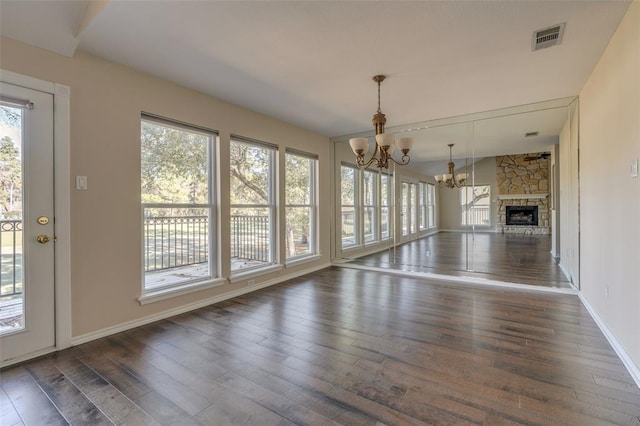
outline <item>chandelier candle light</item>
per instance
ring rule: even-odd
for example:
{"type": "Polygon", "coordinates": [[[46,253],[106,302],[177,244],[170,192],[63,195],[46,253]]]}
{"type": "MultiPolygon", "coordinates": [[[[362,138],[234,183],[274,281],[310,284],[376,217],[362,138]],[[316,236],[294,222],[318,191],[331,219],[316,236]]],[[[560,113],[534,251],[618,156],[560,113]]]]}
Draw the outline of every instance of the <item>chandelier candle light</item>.
{"type": "Polygon", "coordinates": [[[367,138],[362,137],[349,139],[349,143],[356,157],[356,163],[359,168],[365,168],[374,163],[379,169],[383,168],[388,169],[389,165],[389,160],[399,165],[405,165],[409,163],[410,159],[408,154],[414,142],[413,138],[404,137],[396,139],[394,133],[385,133],[384,128],[386,121],[385,114],[382,113],[380,107],[380,83],[385,80],[385,75],[375,75],[372,80],[378,84],[378,107],[377,112],[373,117],[372,121],[375,131],[375,138],[376,144],[371,158],[367,161],[364,160],[369,148],[369,143],[367,138]],[[402,157],[398,161],[391,156],[396,147],[402,152],[402,157]]]}
{"type": "Polygon", "coordinates": [[[452,148],[455,144],[448,144],[450,152],[450,160],[448,164],[448,173],[441,175],[436,175],[435,179],[437,182],[439,187],[446,188],[459,188],[464,186],[468,177],[468,173],[460,173],[455,176],[454,171],[455,165],[452,160],[452,148]]]}

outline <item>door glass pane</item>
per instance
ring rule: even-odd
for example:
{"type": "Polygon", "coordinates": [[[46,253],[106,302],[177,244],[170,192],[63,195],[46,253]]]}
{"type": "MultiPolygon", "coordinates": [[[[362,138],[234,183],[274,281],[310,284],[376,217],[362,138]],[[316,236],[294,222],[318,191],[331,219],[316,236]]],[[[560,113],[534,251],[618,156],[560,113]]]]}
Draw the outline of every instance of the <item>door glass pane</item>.
{"type": "Polygon", "coordinates": [[[1,259],[0,268],[0,334],[17,331],[24,328],[23,271],[23,253],[22,212],[23,183],[22,168],[22,124],[23,118],[21,109],[2,105],[0,109],[0,252],[1,259]]]}

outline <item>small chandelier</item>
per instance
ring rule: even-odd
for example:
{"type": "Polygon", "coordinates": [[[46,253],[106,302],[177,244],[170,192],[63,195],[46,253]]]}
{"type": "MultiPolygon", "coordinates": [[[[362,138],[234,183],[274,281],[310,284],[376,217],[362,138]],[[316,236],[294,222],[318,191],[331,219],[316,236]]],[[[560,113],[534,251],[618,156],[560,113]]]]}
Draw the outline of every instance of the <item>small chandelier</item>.
{"type": "Polygon", "coordinates": [[[455,166],[452,160],[452,148],[455,144],[448,144],[450,152],[450,160],[448,164],[448,173],[441,175],[436,175],[435,179],[437,182],[439,187],[444,188],[459,188],[464,186],[468,177],[468,173],[460,173],[455,176],[454,171],[455,166]]]}
{"type": "Polygon", "coordinates": [[[371,158],[365,162],[365,156],[368,151],[369,147],[368,139],[363,137],[349,139],[349,143],[356,157],[356,163],[359,168],[366,168],[375,163],[378,168],[383,168],[387,169],[389,166],[389,160],[399,165],[405,165],[409,163],[410,159],[408,154],[414,142],[413,138],[400,138],[396,140],[394,134],[384,132],[384,127],[386,123],[386,116],[381,112],[380,105],[380,83],[385,80],[385,75],[375,75],[372,80],[378,84],[378,107],[377,112],[373,117],[372,121],[375,131],[375,139],[376,143],[374,151],[371,158]],[[402,152],[402,157],[398,161],[391,156],[396,147],[402,152]]]}

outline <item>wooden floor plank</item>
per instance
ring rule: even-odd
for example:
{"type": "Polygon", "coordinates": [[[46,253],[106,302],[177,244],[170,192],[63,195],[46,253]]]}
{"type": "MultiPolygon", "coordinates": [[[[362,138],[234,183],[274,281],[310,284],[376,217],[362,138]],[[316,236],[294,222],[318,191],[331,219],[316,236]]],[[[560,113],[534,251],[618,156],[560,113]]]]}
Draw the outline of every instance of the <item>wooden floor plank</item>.
{"type": "Polygon", "coordinates": [[[371,271],[331,267],[272,287],[66,350],[1,372],[0,381],[3,422],[22,424],[112,423],[125,425],[252,424],[266,425],[321,424],[370,425],[379,424],[640,424],[640,391],[577,296],[474,286],[382,274],[371,271]]]}

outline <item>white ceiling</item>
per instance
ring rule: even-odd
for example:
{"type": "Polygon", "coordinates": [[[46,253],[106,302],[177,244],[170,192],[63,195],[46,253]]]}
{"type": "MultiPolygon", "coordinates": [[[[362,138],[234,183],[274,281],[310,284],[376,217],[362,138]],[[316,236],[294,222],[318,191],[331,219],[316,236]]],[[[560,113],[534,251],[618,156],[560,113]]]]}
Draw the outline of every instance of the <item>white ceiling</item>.
{"type": "MultiPolygon", "coordinates": [[[[382,84],[382,111],[387,115],[388,125],[399,131],[408,129],[404,125],[578,95],[628,7],[629,1],[604,0],[502,1],[277,1],[103,1],[99,2],[75,1],[0,1],[0,29],[1,35],[71,56],[76,48],[163,78],[330,137],[369,131],[377,100],[376,85],[370,78],[377,73],[389,76],[382,84]],[[533,31],[566,22],[563,44],[534,52],[530,51],[533,31]]],[[[504,128],[522,131],[504,119],[473,126],[476,155],[495,155],[495,140],[504,139],[504,128]]],[[[448,155],[447,141],[453,137],[430,131],[417,138],[414,165],[448,155]]],[[[530,124],[519,118],[519,126],[559,132],[556,118],[544,114],[532,117],[542,121],[530,124]]],[[[520,152],[535,152],[523,145],[520,152]]]]}

